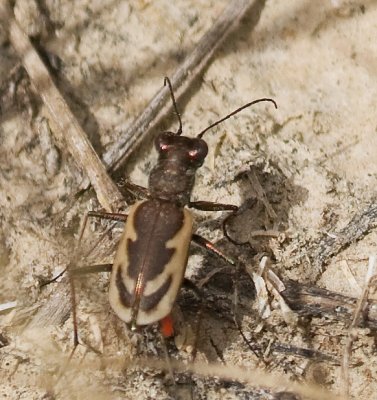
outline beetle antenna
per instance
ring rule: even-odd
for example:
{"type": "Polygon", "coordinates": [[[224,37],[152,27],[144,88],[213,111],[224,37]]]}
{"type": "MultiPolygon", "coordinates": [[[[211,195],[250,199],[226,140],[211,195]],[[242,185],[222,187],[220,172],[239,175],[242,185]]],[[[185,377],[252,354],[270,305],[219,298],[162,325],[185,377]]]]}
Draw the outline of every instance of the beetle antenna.
{"type": "Polygon", "coordinates": [[[278,108],[276,103],[273,99],[269,98],[261,98],[248,103],[237,109],[232,112],[219,120],[215,122],[200,132],[197,136],[198,138],[202,138],[205,132],[217,125],[228,119],[238,113],[244,109],[249,107],[257,103],[262,102],[272,102],[277,110],[277,108],[278,108]]]}
{"type": "Polygon", "coordinates": [[[180,135],[182,134],[182,123],[180,114],[178,110],[174,94],[171,82],[169,78],[165,76],[164,81],[164,85],[165,87],[167,83],[168,84],[172,101],[174,109],[178,119],[179,123],[179,127],[176,133],[175,134],[179,136],[180,135]]]}

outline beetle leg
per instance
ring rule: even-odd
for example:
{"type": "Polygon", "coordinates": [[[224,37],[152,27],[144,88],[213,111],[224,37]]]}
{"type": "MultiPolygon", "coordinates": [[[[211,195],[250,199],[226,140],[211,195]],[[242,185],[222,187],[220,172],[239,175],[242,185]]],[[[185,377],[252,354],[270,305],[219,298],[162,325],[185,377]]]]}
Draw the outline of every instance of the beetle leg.
{"type": "MultiPolygon", "coordinates": [[[[121,221],[125,222],[126,221],[128,216],[127,214],[117,213],[110,213],[98,211],[89,211],[85,216],[82,228],[81,229],[78,241],[78,248],[81,242],[89,217],[95,217],[103,219],[107,219],[117,221],[121,221]]],[[[98,243],[96,243],[97,247],[98,243]]]]}
{"type": "MultiPolygon", "coordinates": [[[[119,213],[110,213],[90,211],[86,215],[84,219],[83,225],[80,232],[77,248],[79,248],[87,223],[89,217],[96,217],[105,219],[109,219],[119,221],[126,221],[128,215],[119,213]]],[[[104,269],[103,271],[95,268],[100,266],[91,266],[94,267],[93,271],[88,270],[92,267],[85,267],[82,269],[89,269],[83,272],[80,270],[80,272],[74,270],[73,272],[74,276],[76,274],[91,272],[105,272],[111,271],[111,267],[109,270],[104,269]]],[[[41,287],[45,286],[56,281],[67,271],[68,266],[56,276],[47,282],[43,282],[40,286],[41,287]]],[[[90,253],[94,248],[98,246],[99,242],[104,238],[108,231],[106,230],[99,240],[95,244],[95,246],[87,253],[90,253]]],[[[113,226],[109,228],[110,231],[113,227],[113,226]]]]}
{"type": "Polygon", "coordinates": [[[127,214],[119,213],[111,213],[103,212],[99,211],[99,212],[94,211],[90,211],[87,213],[87,217],[95,217],[103,219],[107,219],[117,221],[121,221],[125,222],[126,221],[128,216],[127,214]]]}
{"type": "Polygon", "coordinates": [[[127,214],[117,213],[110,213],[99,211],[89,211],[85,216],[82,228],[80,234],[78,242],[79,244],[81,240],[89,217],[96,217],[98,218],[112,220],[117,221],[121,221],[125,222],[128,216],[127,214]]]}
{"type": "Polygon", "coordinates": [[[150,197],[149,190],[146,188],[142,186],[133,183],[127,180],[123,180],[121,184],[120,183],[120,187],[124,187],[127,191],[139,198],[143,199],[148,198],[150,197]]]}
{"type": "Polygon", "coordinates": [[[182,285],[188,289],[192,290],[196,295],[199,299],[200,301],[202,297],[202,293],[199,287],[193,282],[189,279],[188,278],[184,278],[182,284],[182,285]]]}
{"type": "MultiPolygon", "coordinates": [[[[169,356],[168,345],[167,341],[168,337],[165,336],[161,328],[160,331],[164,353],[167,366],[167,367],[172,384],[175,385],[175,379],[173,370],[170,358],[169,356]]],[[[164,320],[170,317],[170,313],[168,316],[163,319],[164,320]]]]}
{"type": "Polygon", "coordinates": [[[74,275],[80,275],[90,273],[92,273],[111,272],[113,264],[95,264],[97,265],[93,265],[81,267],[78,268],[73,270],[72,273],[74,275]]]}
{"type": "MultiPolygon", "coordinates": [[[[73,319],[74,339],[74,347],[72,355],[75,350],[78,344],[79,344],[78,335],[77,310],[76,312],[76,294],[74,280],[74,271],[69,264],[66,270],[68,270],[69,280],[71,291],[72,315],[73,319]]],[[[114,220],[119,221],[125,221],[129,217],[125,214],[117,213],[112,213],[96,212],[92,211],[87,213],[84,219],[83,227],[82,227],[78,241],[77,248],[80,246],[80,243],[89,217],[97,217],[101,218],[114,220]]],[[[108,231],[107,229],[95,246],[96,247],[100,241],[104,238],[108,231]]],[[[112,229],[113,225],[109,228],[112,229]]],[[[88,252],[90,253],[93,248],[88,252]]],[[[63,273],[66,271],[64,269],[63,273]]]]}
{"type": "Polygon", "coordinates": [[[222,228],[224,236],[232,243],[236,245],[244,245],[250,243],[248,242],[241,242],[237,241],[231,237],[230,236],[227,229],[228,223],[229,220],[236,215],[236,212],[230,214],[223,220],[222,224],[222,228]]]}
{"type": "MultiPolygon", "coordinates": [[[[88,217],[92,216],[97,217],[108,219],[115,219],[118,221],[124,221],[128,218],[126,214],[118,214],[95,212],[92,211],[87,213],[84,219],[83,227],[81,228],[80,235],[78,241],[77,248],[79,248],[85,228],[87,223],[88,217]],[[105,216],[102,215],[105,214],[105,216]]],[[[102,265],[97,265],[85,267],[81,268],[78,270],[73,269],[73,275],[77,275],[82,273],[99,272],[110,272],[112,264],[106,264],[102,265]],[[103,268],[101,271],[101,267],[103,268]]],[[[58,280],[62,276],[63,276],[69,267],[65,267],[60,273],[50,280],[44,282],[40,284],[40,288],[58,280]]],[[[84,256],[90,254],[93,249],[96,248],[106,235],[114,226],[113,224],[111,227],[106,230],[100,238],[95,244],[84,256]]]]}
{"type": "Polygon", "coordinates": [[[198,286],[188,278],[184,278],[182,285],[193,291],[198,298],[200,302],[200,307],[197,316],[196,326],[194,334],[194,339],[192,355],[192,360],[190,361],[194,362],[196,357],[197,351],[199,334],[203,315],[204,304],[202,300],[203,296],[202,292],[198,286]]]}
{"type": "Polygon", "coordinates": [[[205,249],[211,253],[221,258],[228,263],[233,266],[237,265],[236,264],[235,260],[226,255],[214,245],[214,244],[203,237],[197,234],[193,234],[192,237],[192,242],[193,240],[196,244],[205,249]]]}
{"type": "Polygon", "coordinates": [[[203,211],[234,211],[230,214],[223,220],[222,227],[224,235],[229,241],[236,245],[242,245],[250,243],[248,242],[239,242],[232,238],[230,236],[227,229],[227,225],[230,219],[239,213],[242,213],[245,209],[253,207],[256,202],[255,198],[250,200],[246,202],[243,206],[239,207],[234,205],[213,202],[203,201],[189,202],[188,207],[194,208],[203,211]]]}
{"type": "MultiPolygon", "coordinates": [[[[190,202],[188,206],[195,209],[203,211],[234,211],[231,213],[224,219],[222,226],[224,236],[231,242],[238,245],[241,244],[236,241],[229,236],[227,229],[227,224],[230,218],[231,218],[239,211],[239,207],[234,205],[228,204],[219,203],[204,201],[198,201],[194,202],[190,202]]],[[[207,246],[204,247],[211,251],[207,246]]]]}
{"type": "Polygon", "coordinates": [[[235,205],[229,204],[220,203],[204,201],[197,201],[193,202],[189,202],[188,207],[203,211],[232,211],[236,212],[237,211],[239,207],[235,205]]]}
{"type": "MultiPolygon", "coordinates": [[[[235,260],[234,260],[227,256],[214,246],[215,245],[206,239],[197,234],[193,234],[192,239],[195,243],[209,251],[209,252],[218,256],[233,266],[237,265],[236,264],[235,260]]],[[[238,279],[232,275],[232,279],[234,288],[233,309],[232,311],[233,315],[233,320],[236,327],[239,331],[243,339],[249,348],[255,353],[243,332],[241,327],[236,317],[237,313],[237,306],[238,292],[237,285],[238,279]]],[[[190,283],[190,288],[195,289],[195,293],[200,293],[200,291],[191,281],[187,281],[190,283]]],[[[183,282],[187,284],[186,280],[183,282]]],[[[198,327],[200,323],[199,320],[198,327]]],[[[202,313],[202,310],[199,311],[202,313]]]]}

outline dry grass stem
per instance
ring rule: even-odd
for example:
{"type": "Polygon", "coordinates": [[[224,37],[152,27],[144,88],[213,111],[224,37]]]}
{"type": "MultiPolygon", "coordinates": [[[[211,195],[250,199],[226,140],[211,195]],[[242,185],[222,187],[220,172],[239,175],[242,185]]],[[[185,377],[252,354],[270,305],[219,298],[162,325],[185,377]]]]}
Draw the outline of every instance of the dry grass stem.
{"type": "Polygon", "coordinates": [[[372,201],[368,207],[360,213],[356,214],[345,227],[334,235],[325,235],[320,241],[312,250],[310,256],[314,266],[318,269],[318,275],[323,268],[330,260],[334,256],[346,247],[360,239],[377,226],[377,209],[376,202],[372,201]]]}
{"type": "Polygon", "coordinates": [[[21,29],[16,21],[10,8],[7,0],[1,0],[0,5],[0,18],[9,31],[9,38],[14,48],[18,54],[37,92],[38,92],[57,126],[60,128],[59,137],[64,137],[64,141],[67,145],[69,151],[80,169],[86,173],[97,195],[98,200],[102,207],[108,211],[113,211],[119,208],[120,203],[124,201],[123,197],[117,187],[108,175],[100,159],[91,144],[86,134],[81,127],[76,118],[72,113],[63,97],[53,81],[48,70],[26,34],[21,29]]]}
{"type": "MultiPolygon", "coordinates": [[[[223,380],[243,383],[255,387],[263,387],[278,391],[285,389],[310,399],[317,400],[342,400],[342,398],[331,392],[313,384],[302,383],[289,381],[284,375],[267,373],[260,369],[255,368],[249,369],[245,367],[229,364],[225,365],[221,363],[209,363],[197,361],[187,364],[175,359],[170,360],[170,366],[164,360],[157,358],[150,357],[140,358],[133,360],[122,357],[108,358],[101,358],[101,363],[102,367],[111,365],[113,369],[126,370],[136,367],[160,370],[168,372],[170,367],[175,373],[191,373],[206,377],[212,378],[217,377],[223,380]]],[[[78,364],[73,360],[69,367],[70,369],[79,368],[95,368],[100,367],[91,360],[90,363],[83,360],[78,364]]]]}
{"type": "MultiPolygon", "coordinates": [[[[281,294],[284,298],[290,308],[303,316],[313,316],[330,318],[347,323],[350,323],[353,318],[354,311],[357,303],[357,299],[352,297],[342,295],[338,293],[324,289],[314,285],[308,285],[292,281],[284,281],[285,289],[281,294]]],[[[363,322],[363,326],[373,329],[377,329],[377,310],[376,303],[371,301],[367,304],[365,320],[363,322]]]]}
{"type": "MultiPolygon", "coordinates": [[[[210,61],[214,54],[226,39],[238,27],[241,20],[248,12],[252,13],[253,17],[249,24],[249,29],[252,30],[258,22],[266,0],[258,0],[254,1],[246,0],[232,0],[214,23],[208,32],[207,31],[193,50],[173,74],[170,78],[177,99],[190,88],[194,81],[198,78],[210,61]]],[[[151,128],[159,123],[170,109],[170,103],[166,104],[170,98],[167,87],[162,87],[154,96],[145,109],[134,121],[130,126],[120,126],[119,129],[123,131],[118,141],[103,155],[103,161],[108,168],[117,169],[149,132],[151,128]]]]}
{"type": "Polygon", "coordinates": [[[350,385],[349,366],[352,350],[352,346],[354,342],[358,337],[358,333],[356,329],[362,321],[367,304],[370,290],[377,277],[376,258],[375,256],[370,256],[364,287],[362,293],[357,302],[351,323],[348,330],[348,334],[344,348],[342,366],[341,370],[343,382],[343,394],[345,399],[349,399],[349,389],[350,385]]]}

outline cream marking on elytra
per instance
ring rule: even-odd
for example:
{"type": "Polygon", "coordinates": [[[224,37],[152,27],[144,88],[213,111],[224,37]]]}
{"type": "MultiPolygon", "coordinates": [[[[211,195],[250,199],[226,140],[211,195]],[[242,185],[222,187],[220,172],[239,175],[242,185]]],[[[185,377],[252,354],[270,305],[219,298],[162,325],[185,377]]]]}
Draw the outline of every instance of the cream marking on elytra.
{"type": "MultiPolygon", "coordinates": [[[[163,270],[155,279],[145,282],[142,271],[138,274],[139,284],[141,288],[140,298],[155,294],[166,282],[170,276],[171,282],[167,290],[163,295],[160,301],[153,306],[150,310],[145,311],[140,308],[137,310],[136,321],[136,325],[147,325],[158,321],[168,315],[171,310],[176,298],[181,285],[186,267],[192,231],[193,219],[189,210],[183,208],[183,224],[181,228],[174,237],[167,241],[165,248],[175,250],[168,263],[164,266],[163,270]]],[[[122,303],[118,286],[116,281],[119,269],[121,270],[122,283],[132,297],[137,287],[137,282],[129,276],[129,260],[127,246],[129,240],[134,242],[139,238],[134,226],[135,214],[141,205],[147,201],[143,200],[136,203],[131,209],[126,224],[124,232],[119,244],[118,250],[116,254],[113,269],[110,280],[109,297],[109,301],[112,308],[119,318],[128,323],[132,322],[133,316],[133,304],[129,307],[122,303]]]]}
{"type": "Polygon", "coordinates": [[[166,243],[166,249],[175,249],[174,254],[169,263],[164,266],[164,271],[160,274],[154,279],[147,282],[144,291],[144,295],[149,295],[155,292],[165,281],[169,275],[175,273],[177,269],[177,266],[187,263],[188,253],[192,232],[193,219],[191,212],[184,208],[184,220],[182,228],[178,232],[175,236],[166,243]]]}
{"type": "Polygon", "coordinates": [[[122,236],[120,240],[114,261],[110,280],[109,293],[109,299],[110,305],[120,319],[128,323],[131,321],[131,308],[126,308],[121,302],[116,282],[116,279],[119,269],[121,269],[122,281],[128,292],[132,295],[136,286],[136,281],[126,275],[129,263],[127,248],[127,243],[128,239],[135,241],[137,240],[137,234],[134,228],[134,219],[135,213],[139,205],[147,200],[136,202],[131,208],[127,220],[126,225],[128,229],[125,228],[122,236]]]}
{"type": "MultiPolygon", "coordinates": [[[[158,321],[167,316],[171,310],[176,298],[181,285],[186,267],[192,231],[192,225],[193,219],[191,213],[187,209],[183,209],[183,225],[176,235],[166,243],[166,249],[174,249],[174,252],[168,263],[164,266],[163,270],[155,279],[144,282],[143,276],[141,270],[138,276],[141,280],[142,292],[140,297],[152,295],[163,286],[170,277],[171,283],[159,302],[154,305],[150,310],[145,311],[140,308],[137,310],[136,321],[136,325],[147,325],[158,321]]],[[[121,271],[122,282],[129,293],[133,297],[137,284],[129,275],[128,271],[129,265],[129,261],[127,249],[127,244],[129,240],[136,241],[138,238],[134,227],[135,213],[141,204],[147,201],[140,201],[131,208],[121,240],[115,257],[113,270],[110,278],[109,299],[112,308],[119,318],[128,323],[132,322],[133,317],[133,304],[129,307],[123,304],[121,300],[119,290],[116,281],[119,267],[121,271]]]]}
{"type": "MultiPolygon", "coordinates": [[[[171,285],[166,293],[155,307],[148,313],[139,310],[137,324],[143,325],[152,323],[160,320],[169,314],[175,301],[182,282],[187,263],[190,241],[192,234],[193,218],[189,210],[184,209],[184,222],[183,226],[175,236],[166,243],[166,248],[173,248],[176,250],[169,263],[165,265],[164,270],[159,276],[152,281],[147,282],[148,295],[158,290],[163,285],[170,275],[172,279],[171,285]]],[[[147,294],[145,290],[144,294],[147,294]]]]}

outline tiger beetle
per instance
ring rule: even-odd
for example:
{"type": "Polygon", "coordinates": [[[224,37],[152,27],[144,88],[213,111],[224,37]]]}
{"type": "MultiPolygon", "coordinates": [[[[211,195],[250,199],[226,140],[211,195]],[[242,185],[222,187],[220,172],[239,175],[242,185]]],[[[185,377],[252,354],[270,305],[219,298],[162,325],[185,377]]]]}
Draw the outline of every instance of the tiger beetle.
{"type": "Polygon", "coordinates": [[[234,205],[202,201],[191,201],[190,197],[194,184],[196,170],[201,167],[208,152],[208,145],[202,138],[207,131],[248,107],[260,102],[272,102],[277,109],[275,101],[269,98],[261,98],[248,103],[208,126],[193,138],[182,135],[182,123],[170,80],[166,77],[163,85],[168,85],[172,102],[179,124],[177,132],[162,132],[155,138],[155,146],[158,152],[158,162],[149,174],[149,189],[138,186],[129,182],[125,183],[126,189],[141,194],[145,199],[137,202],[131,207],[128,214],[96,212],[89,212],[84,222],[84,228],[88,217],[96,217],[126,222],[111,270],[109,293],[110,304],[116,315],[130,326],[131,330],[135,330],[139,327],[159,322],[162,335],[166,337],[173,336],[174,330],[171,312],[184,278],[191,241],[233,265],[236,263],[224,254],[209,241],[193,232],[193,217],[190,208],[205,211],[237,211],[238,207],[234,205]]]}

